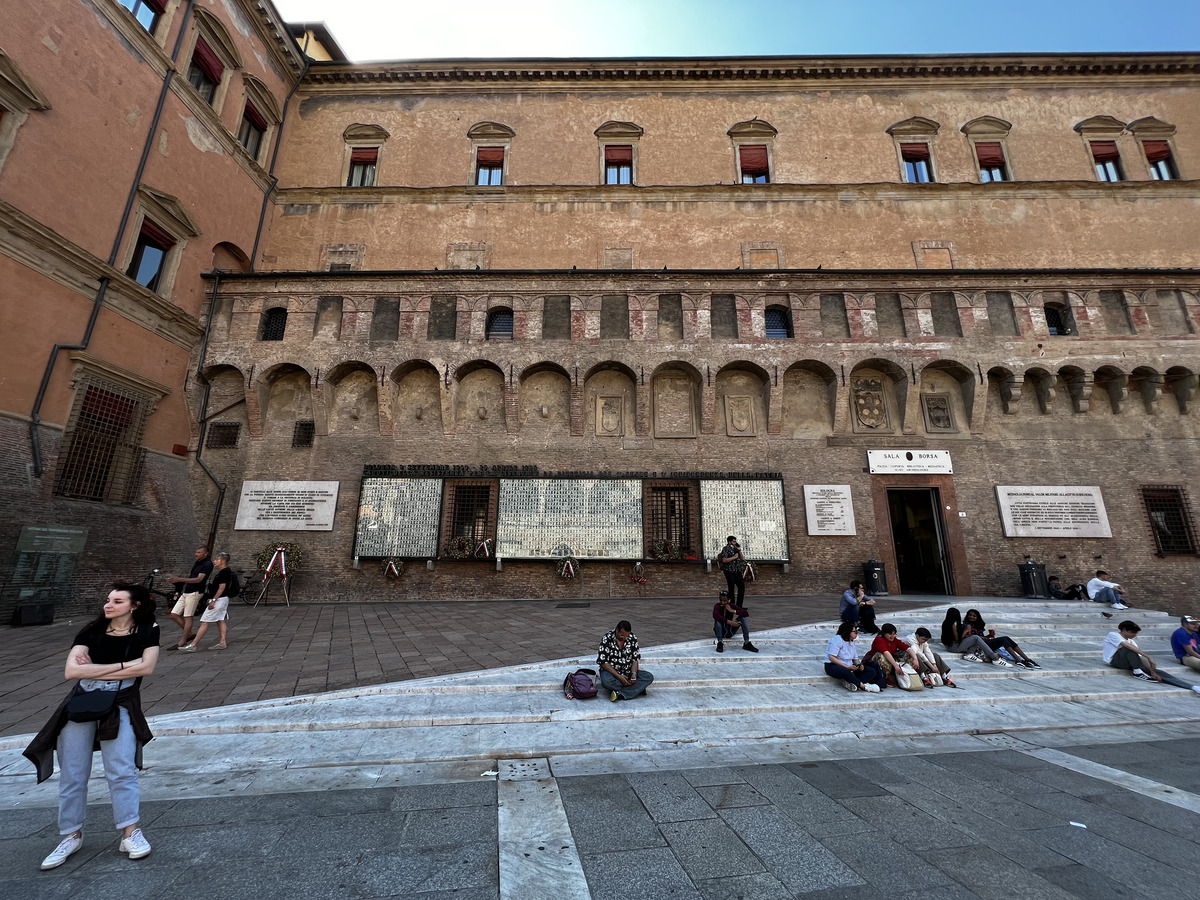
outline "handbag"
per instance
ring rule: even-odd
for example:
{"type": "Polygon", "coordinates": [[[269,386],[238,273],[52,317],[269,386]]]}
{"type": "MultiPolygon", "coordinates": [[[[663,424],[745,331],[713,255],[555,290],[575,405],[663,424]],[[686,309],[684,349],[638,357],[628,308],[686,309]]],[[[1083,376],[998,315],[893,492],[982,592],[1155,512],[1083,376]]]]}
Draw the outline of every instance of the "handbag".
{"type": "Polygon", "coordinates": [[[116,704],[117,691],[100,690],[92,691],[77,690],[68,700],[66,708],[68,721],[81,723],[98,721],[106,717],[116,704]]]}
{"type": "Polygon", "coordinates": [[[564,695],[568,699],[590,699],[595,697],[598,691],[596,686],[598,681],[595,670],[588,668],[581,668],[567,675],[563,684],[564,695]]]}

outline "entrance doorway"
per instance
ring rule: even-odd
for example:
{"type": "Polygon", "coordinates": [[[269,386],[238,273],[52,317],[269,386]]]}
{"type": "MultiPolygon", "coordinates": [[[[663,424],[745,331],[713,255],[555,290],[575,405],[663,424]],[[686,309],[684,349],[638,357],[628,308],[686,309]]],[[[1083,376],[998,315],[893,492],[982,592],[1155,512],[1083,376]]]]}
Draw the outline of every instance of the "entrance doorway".
{"type": "Polygon", "coordinates": [[[942,523],[940,495],[937,488],[887,489],[887,496],[898,577],[902,593],[949,594],[951,582],[942,523]]]}

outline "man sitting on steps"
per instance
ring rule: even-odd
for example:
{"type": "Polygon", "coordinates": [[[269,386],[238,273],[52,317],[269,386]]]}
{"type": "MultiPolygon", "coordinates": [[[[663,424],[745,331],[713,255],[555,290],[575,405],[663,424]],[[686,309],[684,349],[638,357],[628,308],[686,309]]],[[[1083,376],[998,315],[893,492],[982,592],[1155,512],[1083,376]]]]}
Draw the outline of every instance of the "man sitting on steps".
{"type": "Polygon", "coordinates": [[[1110,632],[1103,643],[1103,654],[1105,662],[1112,667],[1131,671],[1134,676],[1144,681],[1164,683],[1190,690],[1200,694],[1200,685],[1193,685],[1172,675],[1159,672],[1153,660],[1137,646],[1136,637],[1141,630],[1138,624],[1130,620],[1124,620],[1118,624],[1118,631],[1110,632]]]}
{"type": "Polygon", "coordinates": [[[718,601],[713,608],[714,630],[717,640],[716,653],[724,652],[724,640],[733,637],[737,632],[739,625],[744,638],[743,649],[750,652],[758,652],[757,648],[751,643],[746,619],[749,615],[748,610],[735,604],[726,590],[721,590],[718,601]]]}

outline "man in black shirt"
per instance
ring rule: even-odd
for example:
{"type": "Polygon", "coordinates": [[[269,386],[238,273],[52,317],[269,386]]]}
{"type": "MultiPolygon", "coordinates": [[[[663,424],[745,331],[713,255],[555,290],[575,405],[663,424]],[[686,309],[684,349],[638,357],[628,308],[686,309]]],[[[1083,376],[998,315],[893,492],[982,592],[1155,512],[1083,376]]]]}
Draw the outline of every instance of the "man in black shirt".
{"type": "Polygon", "coordinates": [[[203,546],[196,549],[194,562],[190,575],[186,578],[171,576],[167,580],[179,590],[180,596],[170,613],[170,618],[183,630],[178,643],[167,648],[173,650],[185,645],[193,639],[192,627],[195,611],[205,592],[207,580],[214,567],[209,557],[208,548],[203,546]]]}

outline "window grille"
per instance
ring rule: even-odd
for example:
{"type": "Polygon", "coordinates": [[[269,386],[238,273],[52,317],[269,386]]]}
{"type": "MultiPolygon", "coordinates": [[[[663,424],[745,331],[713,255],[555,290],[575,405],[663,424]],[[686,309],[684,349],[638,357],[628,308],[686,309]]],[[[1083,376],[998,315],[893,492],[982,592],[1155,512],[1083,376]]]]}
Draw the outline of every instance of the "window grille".
{"type": "Polygon", "coordinates": [[[766,337],[772,339],[786,339],[792,337],[792,332],[789,311],[776,307],[772,307],[765,310],[766,337]]]}
{"type": "Polygon", "coordinates": [[[315,431],[315,424],[313,420],[297,420],[294,425],[292,444],[292,448],[308,448],[313,447],[315,431]]]}
{"type": "Polygon", "coordinates": [[[1185,493],[1182,487],[1166,485],[1146,485],[1141,488],[1143,500],[1158,553],[1162,555],[1193,555],[1197,553],[1195,531],[1185,493]]]}
{"type": "Polygon", "coordinates": [[[474,546],[491,537],[489,525],[489,511],[492,488],[488,485],[455,485],[453,489],[454,497],[450,530],[450,538],[466,538],[474,546]]]}
{"type": "Polygon", "coordinates": [[[663,541],[668,542],[673,553],[686,556],[692,549],[688,489],[683,487],[650,488],[646,511],[648,536],[652,550],[663,541]]]}
{"type": "Polygon", "coordinates": [[[147,417],[147,397],[101,379],[86,378],[77,391],[71,415],[62,443],[62,450],[54,491],[57,496],[132,506],[140,498],[145,451],[140,445],[147,417]]]}
{"type": "Polygon", "coordinates": [[[206,449],[231,449],[237,447],[240,434],[240,423],[234,422],[214,422],[209,424],[206,439],[206,449]]]}
{"type": "Polygon", "coordinates": [[[514,333],[513,313],[511,309],[503,308],[497,308],[488,313],[486,331],[486,340],[513,340],[514,333]]]}
{"type": "Polygon", "coordinates": [[[276,307],[267,310],[263,313],[259,339],[263,341],[282,341],[285,335],[287,320],[287,309],[280,307],[276,307]]]}

